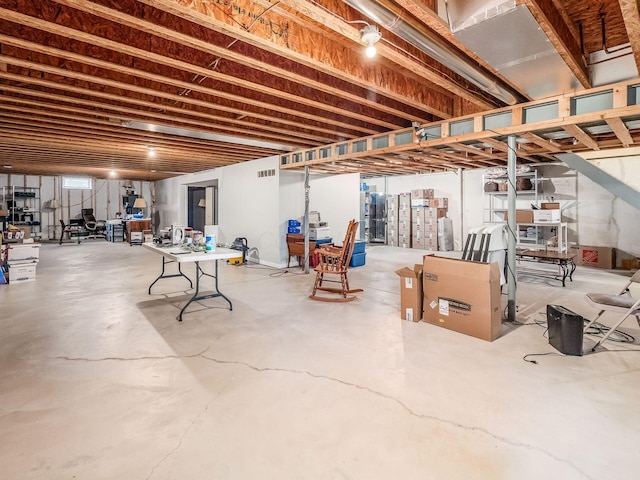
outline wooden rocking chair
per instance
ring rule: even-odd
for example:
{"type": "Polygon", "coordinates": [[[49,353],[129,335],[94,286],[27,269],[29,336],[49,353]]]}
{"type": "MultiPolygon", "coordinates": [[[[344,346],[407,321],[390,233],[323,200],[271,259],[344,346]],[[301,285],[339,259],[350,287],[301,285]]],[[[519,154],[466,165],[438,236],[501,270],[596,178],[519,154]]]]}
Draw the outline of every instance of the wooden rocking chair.
{"type": "Polygon", "coordinates": [[[315,269],[316,273],[316,277],[312,293],[309,298],[316,300],[330,302],[342,302],[351,301],[358,298],[348,294],[363,292],[363,289],[350,289],[347,274],[349,265],[353,251],[355,237],[359,222],[351,220],[348,225],[346,235],[342,247],[337,247],[330,245],[324,245],[313,252],[319,256],[319,262],[315,269]],[[340,294],[340,297],[326,297],[317,295],[318,290],[340,294]],[[329,282],[340,283],[340,288],[323,287],[323,281],[329,282]],[[328,280],[324,278],[325,274],[338,275],[340,280],[328,280]]]}

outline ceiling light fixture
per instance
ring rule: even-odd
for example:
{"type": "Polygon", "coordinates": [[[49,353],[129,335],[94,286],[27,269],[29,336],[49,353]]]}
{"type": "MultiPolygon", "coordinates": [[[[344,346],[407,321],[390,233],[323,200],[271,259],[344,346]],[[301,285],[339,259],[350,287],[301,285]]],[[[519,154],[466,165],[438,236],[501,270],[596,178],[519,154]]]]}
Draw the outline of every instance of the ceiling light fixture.
{"type": "Polygon", "coordinates": [[[148,146],[150,147],[147,147],[147,153],[148,157],[152,158],[156,156],[156,148],[152,146],[148,146]]]}
{"type": "Polygon", "coordinates": [[[377,51],[374,45],[376,43],[381,39],[382,35],[381,33],[375,25],[368,25],[361,30],[361,40],[368,45],[365,51],[365,53],[368,58],[372,58],[376,55],[377,51]]]}
{"type": "Polygon", "coordinates": [[[3,167],[7,169],[11,169],[12,167],[12,165],[3,165],[3,167]]]}

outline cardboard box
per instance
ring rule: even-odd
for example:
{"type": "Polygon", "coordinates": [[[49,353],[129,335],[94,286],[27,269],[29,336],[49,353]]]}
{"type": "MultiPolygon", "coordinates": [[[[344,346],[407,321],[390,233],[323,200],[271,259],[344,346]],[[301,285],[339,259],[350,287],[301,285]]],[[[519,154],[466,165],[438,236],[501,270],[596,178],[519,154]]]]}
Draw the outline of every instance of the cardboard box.
{"type": "Polygon", "coordinates": [[[533,217],[534,223],[557,223],[561,221],[561,210],[533,210],[533,217]]]}
{"type": "Polygon", "coordinates": [[[447,208],[426,208],[425,207],[424,212],[425,219],[433,218],[438,219],[436,218],[446,217],[447,212],[447,208]]]}
{"type": "Polygon", "coordinates": [[[30,243],[24,243],[20,244],[8,245],[7,256],[7,260],[10,264],[19,263],[37,263],[39,260],[40,248],[40,244],[30,243]]]}
{"type": "Polygon", "coordinates": [[[424,238],[424,248],[427,250],[437,251],[438,249],[438,241],[437,236],[435,233],[433,236],[424,238]]]}
{"type": "Polygon", "coordinates": [[[448,198],[430,198],[428,201],[428,206],[431,208],[448,208],[448,198]]]}
{"type": "MultiPolygon", "coordinates": [[[[534,223],[533,210],[516,210],[516,223],[534,223]]],[[[504,220],[507,221],[508,219],[508,211],[504,211],[504,220]]]]}
{"type": "Polygon", "coordinates": [[[412,198],[411,201],[411,207],[414,208],[425,207],[429,207],[429,203],[430,201],[429,199],[417,198],[418,199],[412,198]]]}
{"type": "Polygon", "coordinates": [[[542,202],[541,205],[541,209],[544,210],[559,210],[560,208],[560,203],[558,202],[542,202]]]}
{"type": "Polygon", "coordinates": [[[386,202],[387,210],[398,210],[399,206],[399,199],[398,195],[388,194],[386,196],[386,202]]]}
{"type": "Polygon", "coordinates": [[[409,193],[403,193],[398,196],[399,205],[398,210],[400,212],[405,212],[409,211],[410,213],[411,205],[411,194],[409,193]]]}
{"type": "Polygon", "coordinates": [[[413,268],[405,267],[395,272],[400,278],[400,307],[401,319],[416,322],[421,321],[423,308],[422,265],[417,263],[413,268]]]}
{"type": "Polygon", "coordinates": [[[425,208],[421,207],[414,207],[411,211],[411,223],[414,225],[419,225],[423,223],[424,223],[424,212],[425,208]]]}
{"type": "Polygon", "coordinates": [[[398,246],[404,248],[411,248],[411,235],[406,233],[399,233],[398,236],[398,246]]]}
{"type": "Polygon", "coordinates": [[[411,241],[411,248],[418,249],[425,249],[425,241],[424,237],[420,236],[412,236],[411,241]]]}
{"type": "Polygon", "coordinates": [[[5,217],[9,216],[9,210],[3,209],[1,210],[0,211],[0,217],[5,217]]]}
{"type": "Polygon", "coordinates": [[[632,258],[628,259],[622,259],[621,262],[621,268],[627,270],[636,270],[640,269],[640,258],[632,258]]]}
{"type": "Polygon", "coordinates": [[[36,276],[36,264],[19,264],[17,265],[10,266],[9,271],[9,282],[12,284],[22,282],[31,281],[35,280],[36,276]]]}
{"type": "Polygon", "coordinates": [[[580,246],[579,247],[570,249],[570,253],[575,253],[574,264],[581,266],[592,266],[600,268],[611,269],[615,268],[615,249],[610,247],[580,246]]]}
{"type": "Polygon", "coordinates": [[[424,309],[423,318],[425,322],[492,342],[501,335],[500,271],[497,262],[486,263],[429,256],[425,256],[423,262],[423,303],[424,309]]]}
{"type": "Polygon", "coordinates": [[[411,191],[411,199],[426,199],[433,198],[434,196],[434,190],[432,189],[417,189],[411,191]]]}
{"type": "Polygon", "coordinates": [[[406,220],[400,220],[398,224],[398,226],[397,230],[399,234],[406,234],[411,235],[412,228],[412,224],[410,221],[406,220]]]}

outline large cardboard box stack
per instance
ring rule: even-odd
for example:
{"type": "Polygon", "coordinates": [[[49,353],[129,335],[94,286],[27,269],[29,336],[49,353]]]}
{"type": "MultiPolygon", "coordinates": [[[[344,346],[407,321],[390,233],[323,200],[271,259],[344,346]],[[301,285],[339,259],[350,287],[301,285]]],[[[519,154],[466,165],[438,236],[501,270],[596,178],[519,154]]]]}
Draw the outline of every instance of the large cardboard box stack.
{"type": "Polygon", "coordinates": [[[408,321],[419,322],[422,318],[423,306],[422,301],[423,297],[422,276],[422,271],[423,265],[417,263],[413,269],[406,267],[396,271],[396,274],[400,276],[400,302],[401,318],[408,321]]]}
{"type": "Polygon", "coordinates": [[[501,335],[501,329],[500,273],[497,263],[485,263],[431,256],[425,256],[423,260],[423,318],[426,322],[488,341],[493,341],[501,335]]]}
{"type": "Polygon", "coordinates": [[[401,193],[399,197],[398,224],[398,246],[405,248],[411,248],[411,193],[401,193]]]}
{"type": "Polygon", "coordinates": [[[387,226],[386,230],[387,234],[387,245],[392,246],[398,246],[398,225],[399,203],[399,195],[386,195],[387,221],[387,226]]]}
{"type": "Polygon", "coordinates": [[[434,189],[420,189],[411,191],[412,237],[412,248],[430,250],[438,250],[439,246],[438,241],[438,218],[446,217],[448,205],[448,198],[434,198],[434,189]]]}

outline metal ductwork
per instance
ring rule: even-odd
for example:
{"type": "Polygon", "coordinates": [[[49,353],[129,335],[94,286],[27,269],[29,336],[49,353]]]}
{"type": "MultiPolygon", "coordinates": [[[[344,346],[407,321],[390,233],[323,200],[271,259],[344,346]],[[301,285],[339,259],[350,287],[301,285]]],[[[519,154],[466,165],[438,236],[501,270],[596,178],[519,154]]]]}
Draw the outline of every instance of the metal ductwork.
{"type": "Polygon", "coordinates": [[[447,16],[450,28],[456,38],[499,73],[531,98],[536,99],[558,94],[581,87],[579,81],[551,42],[526,5],[517,5],[516,0],[446,0],[447,16]]]}
{"type": "Polygon", "coordinates": [[[372,0],[344,0],[347,4],[378,24],[414,46],[485,91],[509,105],[517,104],[518,100],[511,92],[499,85],[489,76],[465,59],[455,50],[430,38],[412,26],[404,22],[398,15],[372,0]]]}

